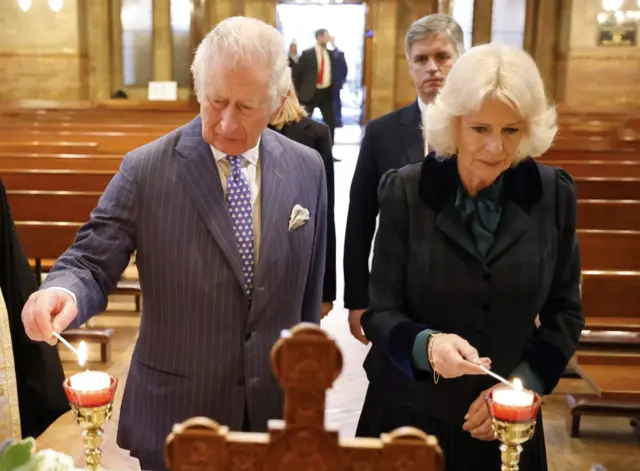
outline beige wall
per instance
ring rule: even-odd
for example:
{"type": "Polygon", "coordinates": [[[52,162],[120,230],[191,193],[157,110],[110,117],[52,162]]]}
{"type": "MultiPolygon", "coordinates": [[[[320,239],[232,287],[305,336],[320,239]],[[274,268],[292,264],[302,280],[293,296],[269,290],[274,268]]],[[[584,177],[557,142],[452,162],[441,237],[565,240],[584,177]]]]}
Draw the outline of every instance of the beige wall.
{"type": "Polygon", "coordinates": [[[57,13],[52,12],[45,1],[34,1],[31,9],[27,12],[22,12],[15,0],[1,0],[0,5],[0,100],[34,99],[75,100],[87,98],[88,84],[83,73],[86,68],[87,56],[81,52],[78,6],[76,0],[65,0],[62,10],[57,13]]]}
{"type": "Polygon", "coordinates": [[[564,102],[570,105],[601,105],[640,104],[640,44],[633,47],[608,47],[596,46],[597,30],[597,14],[601,12],[601,0],[574,0],[571,15],[571,28],[567,60],[566,85],[564,92],[564,102]]]}
{"type": "MultiPolygon", "coordinates": [[[[21,12],[15,0],[0,0],[0,100],[31,99],[69,100],[107,98],[117,86],[116,76],[122,75],[114,63],[120,44],[109,32],[109,3],[118,4],[117,0],[65,0],[63,10],[54,14],[44,1],[34,1],[30,12],[21,12]]],[[[597,15],[600,11],[601,0],[536,0],[539,8],[530,8],[541,16],[530,34],[530,47],[545,70],[545,78],[552,93],[557,88],[557,99],[570,105],[608,105],[640,102],[640,46],[615,48],[596,47],[597,15]],[[567,18],[555,26],[549,18],[567,18]],[[557,35],[551,34],[557,26],[557,35]]],[[[405,105],[415,99],[415,91],[408,71],[403,49],[404,35],[410,24],[420,16],[437,11],[440,0],[370,0],[368,25],[375,32],[369,43],[373,54],[369,65],[371,86],[368,92],[370,117],[376,117],[405,105]]],[[[250,15],[275,24],[275,0],[195,0],[196,9],[201,12],[197,31],[204,35],[220,20],[231,15],[250,15]]],[[[171,68],[170,55],[155,54],[152,67],[162,65],[170,74],[171,68]]],[[[141,96],[146,94],[145,88],[141,87],[141,96]]],[[[475,0],[489,4],[491,0],[475,0]]],[[[165,33],[164,28],[153,33],[165,33]]]]}

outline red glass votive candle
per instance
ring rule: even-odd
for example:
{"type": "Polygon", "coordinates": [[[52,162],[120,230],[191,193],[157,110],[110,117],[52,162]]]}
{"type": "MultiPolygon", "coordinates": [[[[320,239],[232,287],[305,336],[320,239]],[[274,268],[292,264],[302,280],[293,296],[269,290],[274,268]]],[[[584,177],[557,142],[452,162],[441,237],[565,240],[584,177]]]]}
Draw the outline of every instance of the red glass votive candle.
{"type": "Polygon", "coordinates": [[[92,371],[85,371],[87,372],[78,373],[68,378],[63,382],[63,386],[68,399],[71,404],[77,407],[87,408],[104,406],[112,402],[114,398],[118,382],[116,378],[104,372],[92,371]]]}
{"type": "Polygon", "coordinates": [[[486,399],[491,416],[499,421],[508,422],[525,422],[535,420],[541,407],[541,396],[532,391],[523,389],[506,388],[497,388],[493,390],[487,395],[486,399]]]}

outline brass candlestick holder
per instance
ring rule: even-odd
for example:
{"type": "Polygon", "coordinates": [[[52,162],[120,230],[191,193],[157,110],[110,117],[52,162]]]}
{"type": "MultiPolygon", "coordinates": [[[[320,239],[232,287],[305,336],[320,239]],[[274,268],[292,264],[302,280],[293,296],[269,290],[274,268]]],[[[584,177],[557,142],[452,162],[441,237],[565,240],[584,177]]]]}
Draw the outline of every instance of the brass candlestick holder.
{"type": "Polygon", "coordinates": [[[536,421],[541,405],[541,396],[531,391],[517,391],[515,392],[531,394],[533,398],[532,403],[527,405],[511,405],[494,400],[494,392],[499,389],[494,389],[485,397],[492,419],[492,426],[495,436],[501,443],[500,447],[501,455],[501,471],[519,471],[520,456],[523,449],[522,445],[533,437],[535,431],[536,421]]]}
{"type": "Polygon", "coordinates": [[[101,372],[87,372],[76,375],[76,377],[84,375],[81,382],[73,382],[74,377],[68,378],[62,383],[76,420],[82,430],[85,446],[86,471],[97,471],[101,465],[101,451],[103,428],[112,415],[113,401],[118,382],[115,377],[101,372]],[[99,376],[103,375],[108,378],[107,387],[95,389],[95,386],[105,382],[106,378],[99,376]]]}

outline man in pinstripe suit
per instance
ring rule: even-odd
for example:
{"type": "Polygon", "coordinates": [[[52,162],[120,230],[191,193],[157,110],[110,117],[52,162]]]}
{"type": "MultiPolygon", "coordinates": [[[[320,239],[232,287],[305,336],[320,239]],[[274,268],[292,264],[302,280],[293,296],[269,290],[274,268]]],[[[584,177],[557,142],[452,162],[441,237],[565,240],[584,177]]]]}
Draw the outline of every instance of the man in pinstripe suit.
{"type": "Polygon", "coordinates": [[[201,43],[192,66],[201,113],[194,121],[125,156],[120,170],[106,190],[91,218],[80,230],[73,245],[58,260],[40,291],[30,298],[23,311],[23,321],[30,338],[54,343],[52,332],[83,323],[105,309],[109,292],[113,289],[135,249],[144,297],[144,310],[123,399],[117,443],[139,459],[144,470],[163,469],[163,443],[173,424],[195,415],[208,416],[234,429],[264,430],[269,419],[282,417],[282,394],[271,372],[270,350],[282,330],[303,321],[320,322],[326,236],[326,184],[322,161],[317,152],[264,128],[285,100],[291,79],[280,34],[270,26],[253,19],[236,17],[221,22],[201,43]]]}

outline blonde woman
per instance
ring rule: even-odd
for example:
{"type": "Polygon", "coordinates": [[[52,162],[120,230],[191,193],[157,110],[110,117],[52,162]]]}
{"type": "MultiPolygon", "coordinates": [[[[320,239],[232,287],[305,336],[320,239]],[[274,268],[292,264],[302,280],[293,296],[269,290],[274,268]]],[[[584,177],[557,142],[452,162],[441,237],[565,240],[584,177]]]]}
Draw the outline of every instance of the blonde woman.
{"type": "MultiPolygon", "coordinates": [[[[546,395],[552,391],[576,348],[583,323],[579,291],[580,261],[576,231],[576,192],[568,173],[539,164],[532,158],[548,150],[556,131],[555,110],[548,105],[539,71],[531,57],[519,49],[490,44],[473,48],[461,56],[452,68],[439,95],[428,108],[426,138],[438,152],[429,154],[424,161],[385,174],[378,190],[381,210],[370,283],[370,307],[361,318],[364,332],[373,345],[364,367],[384,365],[385,381],[367,394],[358,429],[374,436],[410,424],[438,437],[444,453],[447,471],[468,471],[500,469],[500,452],[494,438],[484,396],[496,383],[490,375],[483,375],[476,362],[481,362],[503,377],[519,377],[527,388],[546,395]]],[[[547,466],[541,417],[534,438],[524,446],[519,468],[523,471],[546,471],[547,466]]]]}
{"type": "Polygon", "coordinates": [[[336,295],[336,247],[334,209],[334,171],[331,140],[329,127],[322,123],[317,122],[309,118],[306,112],[300,104],[295,92],[292,87],[281,111],[271,122],[269,127],[277,131],[292,140],[316,150],[320,155],[324,163],[326,175],[328,200],[327,215],[327,232],[326,261],[323,290],[322,305],[322,313],[324,317],[332,310],[336,295]]]}

